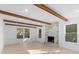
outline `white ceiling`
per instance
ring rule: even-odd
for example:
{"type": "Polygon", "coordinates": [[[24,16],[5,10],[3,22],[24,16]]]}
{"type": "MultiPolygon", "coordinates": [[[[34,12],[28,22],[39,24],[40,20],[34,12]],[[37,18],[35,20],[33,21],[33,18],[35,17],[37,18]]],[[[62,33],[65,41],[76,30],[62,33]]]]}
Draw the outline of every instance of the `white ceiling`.
{"type": "Polygon", "coordinates": [[[51,7],[49,8],[53,9],[65,17],[69,19],[70,18],[78,17],[79,16],[79,12],[76,12],[76,10],[79,10],[79,4],[51,4],[46,6],[51,7]]]}
{"type": "MultiPolygon", "coordinates": [[[[7,11],[18,14],[22,15],[33,18],[39,20],[47,21],[48,22],[52,22],[50,23],[60,21],[60,19],[54,16],[39,8],[31,4],[27,5],[29,4],[14,4],[16,5],[12,4],[6,4],[8,5],[3,4],[1,5],[0,3],[0,10],[4,10],[7,11]],[[25,9],[28,9],[28,12],[25,12],[25,9]]],[[[76,17],[79,16],[79,13],[75,12],[75,10],[79,10],[79,5],[75,4],[77,5],[72,5],[66,4],[68,5],[64,4],[47,4],[47,6],[48,6],[52,9],[53,9],[65,17],[69,19],[70,18],[76,17]]]]}

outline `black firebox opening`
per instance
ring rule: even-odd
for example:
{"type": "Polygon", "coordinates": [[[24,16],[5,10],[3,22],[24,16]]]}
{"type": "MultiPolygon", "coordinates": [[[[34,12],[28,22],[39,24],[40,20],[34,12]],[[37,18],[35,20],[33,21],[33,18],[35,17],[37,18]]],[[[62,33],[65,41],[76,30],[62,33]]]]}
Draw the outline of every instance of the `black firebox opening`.
{"type": "Polygon", "coordinates": [[[48,42],[54,43],[54,37],[52,36],[48,36],[48,42]]]}

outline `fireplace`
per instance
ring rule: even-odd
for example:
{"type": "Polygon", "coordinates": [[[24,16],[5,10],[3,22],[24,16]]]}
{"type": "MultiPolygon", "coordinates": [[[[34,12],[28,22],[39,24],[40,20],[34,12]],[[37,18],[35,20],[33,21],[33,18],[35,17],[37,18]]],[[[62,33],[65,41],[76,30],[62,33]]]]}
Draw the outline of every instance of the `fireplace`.
{"type": "Polygon", "coordinates": [[[54,43],[54,37],[52,36],[48,36],[48,42],[54,43]]]}

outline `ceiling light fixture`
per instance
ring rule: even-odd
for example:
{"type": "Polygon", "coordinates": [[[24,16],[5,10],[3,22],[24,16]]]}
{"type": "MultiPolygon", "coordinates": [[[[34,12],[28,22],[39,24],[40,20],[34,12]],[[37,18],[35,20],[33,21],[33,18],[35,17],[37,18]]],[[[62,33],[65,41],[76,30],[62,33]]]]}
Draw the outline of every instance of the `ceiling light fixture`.
{"type": "Polygon", "coordinates": [[[76,12],[79,12],[79,10],[76,10],[76,12]]]}
{"type": "Polygon", "coordinates": [[[25,9],[25,12],[28,12],[28,9],[25,9]]]}

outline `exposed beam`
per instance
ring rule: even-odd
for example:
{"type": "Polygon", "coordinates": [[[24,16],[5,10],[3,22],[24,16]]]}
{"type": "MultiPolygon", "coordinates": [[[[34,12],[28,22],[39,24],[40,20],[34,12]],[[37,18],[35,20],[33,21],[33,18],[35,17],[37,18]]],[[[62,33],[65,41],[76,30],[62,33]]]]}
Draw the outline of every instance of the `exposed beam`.
{"type": "Polygon", "coordinates": [[[5,25],[15,26],[24,27],[33,28],[37,28],[32,26],[21,25],[15,24],[5,23],[5,25]]]}
{"type": "Polygon", "coordinates": [[[29,20],[41,23],[48,24],[50,25],[51,23],[39,20],[34,19],[29,17],[24,16],[13,13],[1,10],[0,9],[0,14],[3,14],[16,17],[19,18],[26,19],[24,20],[29,20]]]}
{"type": "Polygon", "coordinates": [[[47,6],[43,4],[33,4],[38,7],[51,14],[65,21],[68,21],[65,17],[61,15],[57,12],[54,10],[53,10],[47,6]]]}
{"type": "Polygon", "coordinates": [[[42,27],[42,25],[39,25],[27,23],[15,21],[3,19],[5,20],[2,21],[6,22],[15,23],[19,24],[30,25],[35,26],[42,27]]]}

